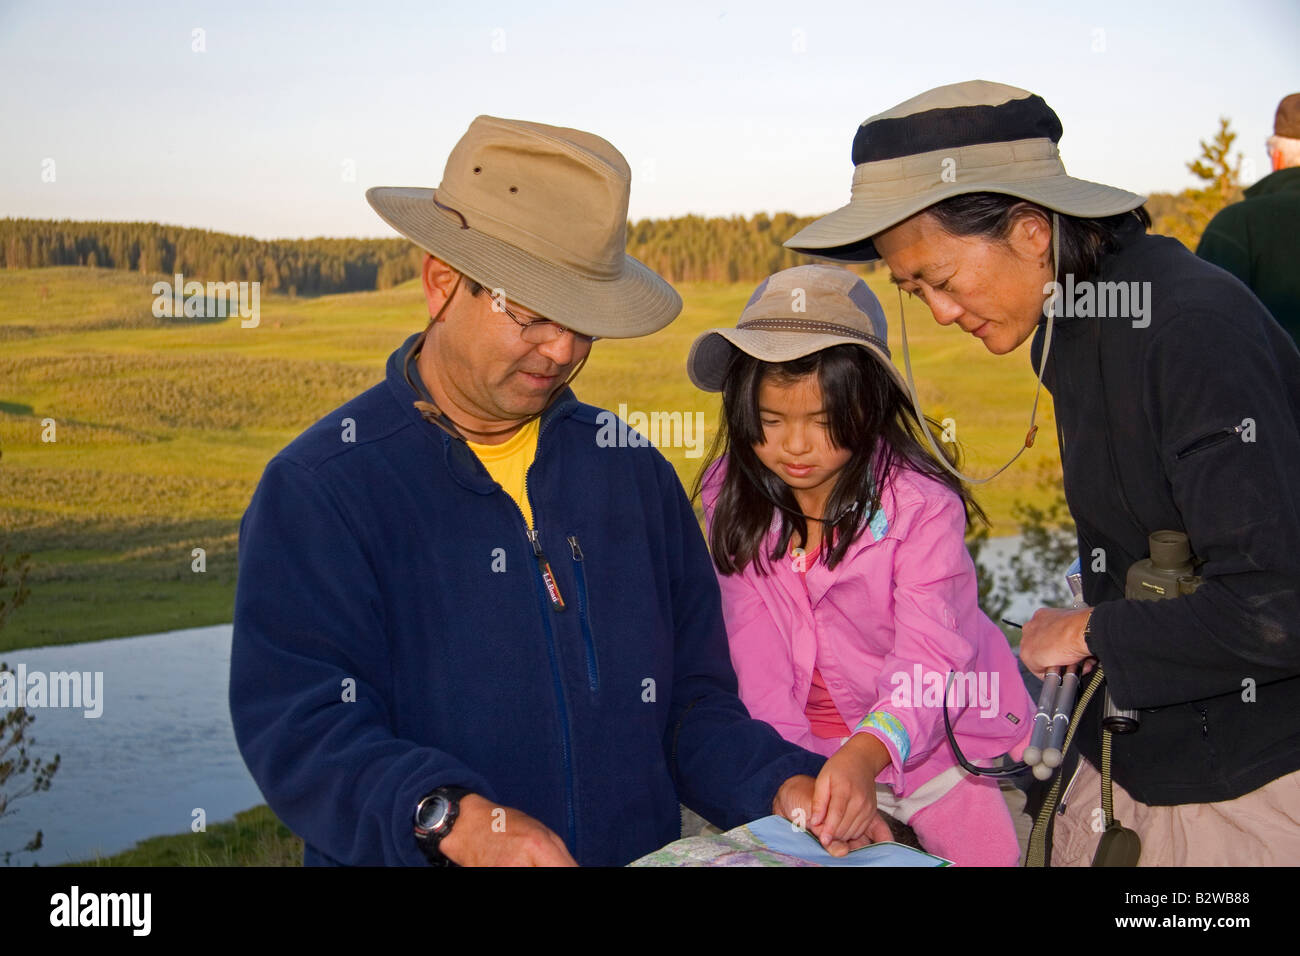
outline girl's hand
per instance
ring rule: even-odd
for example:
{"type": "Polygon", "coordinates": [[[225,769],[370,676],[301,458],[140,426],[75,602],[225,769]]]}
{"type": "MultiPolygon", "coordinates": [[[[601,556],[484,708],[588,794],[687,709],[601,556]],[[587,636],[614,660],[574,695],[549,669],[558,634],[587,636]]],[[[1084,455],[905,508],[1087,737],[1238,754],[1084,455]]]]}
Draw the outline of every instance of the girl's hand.
{"type": "Polygon", "coordinates": [[[854,734],[825,764],[815,783],[812,812],[809,826],[832,855],[839,856],[868,843],[893,840],[887,824],[876,810],[875,780],[880,771],[890,763],[889,753],[879,739],[870,734],[854,734]]]}

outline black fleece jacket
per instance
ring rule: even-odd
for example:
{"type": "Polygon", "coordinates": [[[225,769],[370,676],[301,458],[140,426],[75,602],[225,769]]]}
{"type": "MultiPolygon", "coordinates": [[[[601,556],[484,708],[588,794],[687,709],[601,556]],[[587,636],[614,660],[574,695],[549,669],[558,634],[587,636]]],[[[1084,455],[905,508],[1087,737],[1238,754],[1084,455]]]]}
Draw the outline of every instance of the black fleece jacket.
{"type": "MultiPolygon", "coordinates": [[[[1104,666],[1117,705],[1142,710],[1140,731],[1114,739],[1113,776],[1133,797],[1152,806],[1232,800],[1300,767],[1300,372],[1300,351],[1253,294],[1234,277],[1201,261],[1175,240],[1145,234],[1135,219],[1117,251],[1103,258],[1093,290],[1092,315],[1064,315],[1056,320],[1044,382],[1055,398],[1067,500],[1077,525],[1086,599],[1093,607],[1088,645],[1104,666]],[[1141,601],[1123,599],[1129,564],[1148,555],[1147,534],[1163,528],[1188,533],[1204,584],[1194,594],[1169,600],[1141,601]],[[1129,314],[1096,316],[1098,301],[1117,306],[1119,287],[1102,283],[1128,283],[1129,314]]],[[[1098,694],[1079,729],[1080,751],[1099,765],[1101,698],[1098,694]]],[[[1031,350],[1035,369],[1041,355],[1045,323],[1040,323],[1031,350]]],[[[1070,304],[1084,305],[1078,285],[1070,304]]]]}

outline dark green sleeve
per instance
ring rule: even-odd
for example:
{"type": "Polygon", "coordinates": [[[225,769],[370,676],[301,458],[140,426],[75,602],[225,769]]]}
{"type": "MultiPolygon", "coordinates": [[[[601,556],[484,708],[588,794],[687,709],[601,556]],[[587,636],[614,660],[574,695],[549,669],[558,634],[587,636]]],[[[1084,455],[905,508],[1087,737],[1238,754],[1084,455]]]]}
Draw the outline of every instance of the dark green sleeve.
{"type": "Polygon", "coordinates": [[[1212,219],[1202,236],[1196,250],[1197,256],[1231,273],[1248,286],[1252,285],[1252,259],[1249,243],[1249,234],[1235,205],[1221,211],[1212,219]]]}

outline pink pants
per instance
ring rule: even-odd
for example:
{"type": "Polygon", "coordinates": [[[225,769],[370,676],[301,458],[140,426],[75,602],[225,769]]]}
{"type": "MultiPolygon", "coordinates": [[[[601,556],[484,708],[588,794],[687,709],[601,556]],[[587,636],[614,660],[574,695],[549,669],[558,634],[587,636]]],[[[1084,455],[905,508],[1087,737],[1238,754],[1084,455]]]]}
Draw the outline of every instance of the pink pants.
{"type": "Polygon", "coordinates": [[[949,860],[960,866],[1018,866],[1020,849],[1012,816],[995,778],[967,776],[942,797],[912,815],[908,822],[926,851],[949,860]]]}

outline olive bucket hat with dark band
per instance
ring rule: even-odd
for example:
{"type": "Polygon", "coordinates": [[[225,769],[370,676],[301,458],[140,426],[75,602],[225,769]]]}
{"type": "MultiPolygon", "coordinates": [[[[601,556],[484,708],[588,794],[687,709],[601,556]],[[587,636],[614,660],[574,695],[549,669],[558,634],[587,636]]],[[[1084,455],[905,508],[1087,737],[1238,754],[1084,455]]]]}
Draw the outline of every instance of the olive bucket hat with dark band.
{"type": "Polygon", "coordinates": [[[867,119],[857,129],[852,146],[853,176],[850,203],[811,223],[784,244],[809,255],[845,261],[867,261],[880,258],[870,238],[942,200],[973,192],[996,192],[1022,198],[1059,213],[1096,219],[1133,210],[1144,203],[1144,196],[1067,175],[1057,146],[1064,130],[1058,117],[1040,96],[1005,84],[976,80],[935,88],[867,119]]]}
{"type": "MultiPolygon", "coordinates": [[[[1144,196],[1067,175],[1057,147],[1064,129],[1058,117],[1040,96],[1018,88],[979,79],[935,88],[868,118],[856,130],[851,151],[854,168],[850,203],[808,225],[784,244],[807,255],[842,261],[868,261],[880,258],[873,237],[943,200],[962,194],[992,192],[1027,200],[1052,212],[1052,275],[1059,275],[1059,214],[1085,218],[1101,218],[1134,210],[1143,204],[1144,196]]],[[[1047,300],[1046,327],[1034,401],[1023,446],[992,474],[979,478],[962,473],[947,461],[927,429],[925,436],[941,465],[970,484],[985,484],[1006,469],[1034,442],[1036,413],[1052,337],[1055,296],[1047,300]]],[[[900,290],[900,325],[908,387],[918,419],[925,420],[912,374],[902,294],[900,290]]]]}

